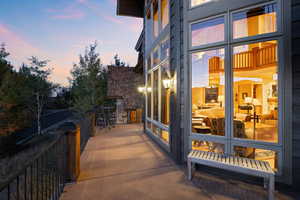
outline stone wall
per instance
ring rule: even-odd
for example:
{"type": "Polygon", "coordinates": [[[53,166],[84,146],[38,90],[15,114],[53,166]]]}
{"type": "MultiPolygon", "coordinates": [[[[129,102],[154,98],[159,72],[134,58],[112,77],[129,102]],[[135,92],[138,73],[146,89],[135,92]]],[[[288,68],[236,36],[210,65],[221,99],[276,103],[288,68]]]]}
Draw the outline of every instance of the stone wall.
{"type": "Polygon", "coordinates": [[[107,96],[110,98],[119,99],[123,99],[124,103],[124,108],[127,110],[133,110],[144,107],[143,106],[143,96],[142,94],[138,92],[137,88],[141,86],[144,86],[144,79],[142,74],[138,73],[135,72],[135,68],[133,67],[126,67],[108,66],[108,89],[107,96]]]}

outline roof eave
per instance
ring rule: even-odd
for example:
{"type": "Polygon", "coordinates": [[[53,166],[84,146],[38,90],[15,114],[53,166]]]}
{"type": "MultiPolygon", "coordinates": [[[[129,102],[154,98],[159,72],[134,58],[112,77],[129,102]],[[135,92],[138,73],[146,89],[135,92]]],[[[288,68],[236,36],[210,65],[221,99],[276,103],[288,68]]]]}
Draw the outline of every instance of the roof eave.
{"type": "Polygon", "coordinates": [[[143,18],[144,16],[144,1],[142,0],[118,0],[117,3],[117,15],[124,16],[134,17],[139,18],[143,18]]]}

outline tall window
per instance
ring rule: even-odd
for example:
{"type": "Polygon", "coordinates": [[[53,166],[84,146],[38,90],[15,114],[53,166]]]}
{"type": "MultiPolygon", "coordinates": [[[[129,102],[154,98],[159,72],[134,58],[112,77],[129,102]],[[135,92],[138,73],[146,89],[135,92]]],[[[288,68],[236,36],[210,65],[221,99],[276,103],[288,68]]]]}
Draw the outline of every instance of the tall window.
{"type": "Polygon", "coordinates": [[[233,47],[234,60],[233,65],[234,98],[234,137],[245,139],[257,140],[261,141],[277,143],[278,141],[278,95],[277,90],[278,92],[277,47],[277,41],[268,41],[233,47]],[[238,129],[237,127],[239,123],[243,126],[243,129],[238,129]]]}
{"type": "Polygon", "coordinates": [[[148,111],[147,120],[148,122],[147,130],[160,139],[165,144],[169,145],[169,134],[170,114],[170,98],[172,86],[172,80],[169,63],[169,39],[165,39],[154,49],[151,55],[153,59],[152,66],[148,68],[148,85],[152,85],[151,88],[151,92],[147,93],[148,95],[147,99],[148,99],[147,107],[148,111]],[[152,115],[148,112],[152,109],[152,115]],[[149,123],[152,124],[150,127],[149,123]]]}
{"type": "Polygon", "coordinates": [[[151,89],[147,88],[147,126],[147,131],[156,137],[168,147],[169,143],[169,134],[170,112],[170,100],[171,90],[170,85],[172,80],[169,63],[169,38],[169,30],[167,30],[170,16],[169,11],[169,0],[154,0],[150,1],[147,1],[147,7],[151,7],[150,12],[146,12],[146,16],[145,27],[146,33],[150,32],[151,37],[146,37],[146,50],[145,54],[149,55],[147,61],[147,85],[151,85],[151,89]],[[159,45],[153,48],[153,41],[159,45]]]}
{"type": "Polygon", "coordinates": [[[225,134],[225,103],[224,99],[225,91],[224,64],[225,51],[223,48],[214,50],[197,52],[192,54],[192,131],[196,133],[205,134],[211,134],[215,135],[224,136],[225,134]]]}
{"type": "Polygon", "coordinates": [[[166,86],[164,86],[164,81],[168,81],[171,77],[169,65],[169,62],[166,62],[161,65],[161,122],[166,125],[169,125],[170,121],[170,89],[172,88],[166,88],[166,86]]]}
{"type": "Polygon", "coordinates": [[[158,0],[154,1],[153,6],[153,33],[155,39],[158,36],[159,32],[159,14],[158,5],[158,1],[156,1],[158,0]]]}
{"type": "Polygon", "coordinates": [[[153,73],[153,120],[154,120],[158,121],[159,119],[159,71],[157,70],[156,69],[153,73]]]}
{"type": "Polygon", "coordinates": [[[164,29],[169,22],[169,0],[161,0],[161,15],[162,29],[164,29]]]}
{"type": "Polygon", "coordinates": [[[152,86],[151,73],[148,73],[147,78],[147,91],[146,89],[147,95],[147,116],[148,118],[152,118],[151,114],[152,112],[152,86]]]}
{"type": "MultiPolygon", "coordinates": [[[[280,97],[279,90],[280,67],[279,62],[280,56],[278,48],[281,41],[281,36],[279,32],[278,15],[276,2],[254,7],[226,13],[222,16],[211,17],[207,19],[201,19],[190,24],[190,54],[191,102],[191,127],[192,143],[190,144],[193,149],[222,153],[228,153],[238,156],[267,161],[276,171],[279,167],[278,162],[283,148],[277,144],[281,144],[279,114],[281,110],[279,102],[280,97]],[[232,20],[227,22],[226,18],[232,20]],[[268,39],[265,38],[268,33],[268,39]]],[[[192,1],[192,5],[204,3],[207,1],[192,1]]]]}
{"type": "Polygon", "coordinates": [[[145,29],[146,29],[145,33],[146,37],[146,44],[150,44],[152,41],[152,21],[151,14],[151,10],[148,10],[146,16],[145,29]]]}

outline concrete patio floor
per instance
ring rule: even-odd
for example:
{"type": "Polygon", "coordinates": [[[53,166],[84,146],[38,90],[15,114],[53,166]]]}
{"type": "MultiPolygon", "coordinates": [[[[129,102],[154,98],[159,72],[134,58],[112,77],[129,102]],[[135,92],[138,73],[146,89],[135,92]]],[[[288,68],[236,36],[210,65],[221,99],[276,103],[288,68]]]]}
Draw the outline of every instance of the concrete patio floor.
{"type": "MultiPolygon", "coordinates": [[[[142,134],[142,125],[120,125],[106,133],[102,133],[90,139],[81,157],[81,171],[78,183],[67,185],[61,199],[66,200],[166,200],[170,199],[175,200],[184,200],[199,199],[203,200],[210,199],[216,200],[243,199],[266,199],[266,193],[261,186],[249,184],[237,181],[235,182],[204,172],[196,174],[192,182],[188,181],[183,170],[178,166],[163,152],[144,134],[142,134]]],[[[294,199],[282,194],[276,193],[277,199],[294,199]]]]}

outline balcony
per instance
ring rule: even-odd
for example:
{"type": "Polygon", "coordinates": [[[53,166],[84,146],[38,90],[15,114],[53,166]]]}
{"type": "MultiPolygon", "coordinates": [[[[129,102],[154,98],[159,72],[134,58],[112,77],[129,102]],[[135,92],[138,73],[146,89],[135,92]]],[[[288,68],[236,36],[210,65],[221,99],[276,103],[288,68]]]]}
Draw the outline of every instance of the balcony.
{"type": "MultiPolygon", "coordinates": [[[[264,69],[270,67],[274,67],[275,64],[276,66],[278,61],[277,50],[277,44],[273,44],[262,48],[256,47],[249,51],[235,54],[233,58],[233,70],[234,72],[243,71],[250,71],[264,69]]],[[[224,60],[219,58],[220,57],[212,57],[209,61],[209,72],[210,74],[215,73],[224,73],[224,60]]]]}

